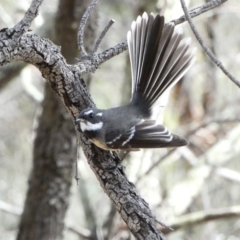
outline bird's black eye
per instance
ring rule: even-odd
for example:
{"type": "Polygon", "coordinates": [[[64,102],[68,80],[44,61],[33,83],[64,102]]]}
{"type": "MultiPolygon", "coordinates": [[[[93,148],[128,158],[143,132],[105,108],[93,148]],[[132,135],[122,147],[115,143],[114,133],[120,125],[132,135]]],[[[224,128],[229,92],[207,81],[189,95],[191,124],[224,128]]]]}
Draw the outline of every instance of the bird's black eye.
{"type": "Polygon", "coordinates": [[[93,112],[92,114],[91,112],[89,115],[90,118],[93,118],[94,116],[93,112]]]}

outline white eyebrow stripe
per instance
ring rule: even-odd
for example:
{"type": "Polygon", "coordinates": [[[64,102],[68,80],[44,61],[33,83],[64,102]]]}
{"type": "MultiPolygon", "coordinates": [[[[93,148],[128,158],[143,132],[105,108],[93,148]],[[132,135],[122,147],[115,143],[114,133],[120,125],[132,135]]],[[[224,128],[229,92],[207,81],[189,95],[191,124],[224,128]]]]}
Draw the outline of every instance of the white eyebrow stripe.
{"type": "Polygon", "coordinates": [[[99,116],[102,116],[102,112],[98,113],[95,115],[99,116]]]}
{"type": "Polygon", "coordinates": [[[87,115],[93,112],[93,110],[90,110],[86,112],[85,111],[84,115],[87,115]]]}

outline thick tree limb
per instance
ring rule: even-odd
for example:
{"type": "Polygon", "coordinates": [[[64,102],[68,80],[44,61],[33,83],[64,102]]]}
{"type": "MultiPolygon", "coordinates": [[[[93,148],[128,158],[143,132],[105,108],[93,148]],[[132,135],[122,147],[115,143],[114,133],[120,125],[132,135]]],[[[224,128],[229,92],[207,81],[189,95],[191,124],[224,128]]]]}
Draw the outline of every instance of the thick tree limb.
{"type": "MultiPolygon", "coordinates": [[[[81,141],[85,155],[86,155],[89,163],[105,191],[109,196],[128,225],[133,234],[139,239],[145,239],[149,238],[156,239],[164,239],[155,224],[156,220],[149,208],[147,203],[138,195],[134,186],[127,179],[123,171],[121,166],[117,167],[119,160],[116,155],[112,155],[97,148],[90,144],[84,136],[81,136],[81,141]],[[112,166],[115,170],[108,172],[112,166]]],[[[12,43],[16,44],[15,55],[11,54],[13,49],[6,47],[6,58],[2,57],[0,59],[1,63],[6,63],[5,59],[13,60],[17,59],[32,63],[39,68],[44,78],[48,80],[53,88],[60,96],[73,118],[84,108],[94,105],[86,89],[81,83],[80,74],[76,66],[68,65],[60,53],[59,48],[48,40],[43,39],[36,35],[25,34],[12,43]]]]}
{"type": "MultiPolygon", "coordinates": [[[[45,96],[42,105],[42,109],[37,131],[37,135],[34,142],[33,163],[33,168],[30,177],[29,186],[25,202],[24,211],[21,218],[17,239],[20,240],[30,239],[41,240],[62,239],[64,227],[64,218],[69,202],[70,190],[73,174],[73,162],[76,152],[76,136],[74,127],[70,116],[59,98],[52,90],[47,82],[45,85],[45,96]]],[[[59,6],[55,20],[55,31],[52,25],[51,32],[56,32],[54,35],[55,40],[61,45],[62,53],[68,62],[73,62],[78,53],[76,39],[77,29],[68,27],[73,25],[74,21],[79,22],[80,18],[76,13],[79,19],[74,18],[75,6],[75,0],[59,0],[59,6]]]]}

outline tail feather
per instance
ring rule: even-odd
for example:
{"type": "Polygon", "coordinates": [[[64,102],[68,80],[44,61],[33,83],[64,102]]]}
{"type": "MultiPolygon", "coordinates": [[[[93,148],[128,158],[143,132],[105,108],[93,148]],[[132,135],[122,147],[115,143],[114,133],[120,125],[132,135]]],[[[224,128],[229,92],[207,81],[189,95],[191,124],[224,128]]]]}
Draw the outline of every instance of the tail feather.
{"type": "Polygon", "coordinates": [[[147,15],[145,12],[142,16],[137,18],[136,22],[134,21],[127,36],[129,49],[132,72],[132,103],[141,96],[148,105],[151,108],[157,100],[164,92],[166,90],[174,85],[187,71],[193,63],[193,52],[189,50],[189,45],[190,41],[182,40],[182,34],[176,31],[173,23],[167,24],[164,28],[164,17],[159,15],[154,16],[153,14],[147,15]]]}

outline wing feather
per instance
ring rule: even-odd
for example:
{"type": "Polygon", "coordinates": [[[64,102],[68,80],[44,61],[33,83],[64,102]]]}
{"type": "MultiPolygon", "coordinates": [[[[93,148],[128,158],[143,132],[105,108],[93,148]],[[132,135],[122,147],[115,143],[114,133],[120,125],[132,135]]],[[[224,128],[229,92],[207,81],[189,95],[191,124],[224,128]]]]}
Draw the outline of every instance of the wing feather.
{"type": "Polygon", "coordinates": [[[155,120],[141,120],[140,122],[123,133],[118,135],[112,140],[107,142],[107,147],[114,149],[123,149],[128,150],[142,148],[151,148],[172,147],[178,147],[187,145],[187,141],[184,139],[170,133],[167,128],[162,125],[157,124],[155,120]]]}

